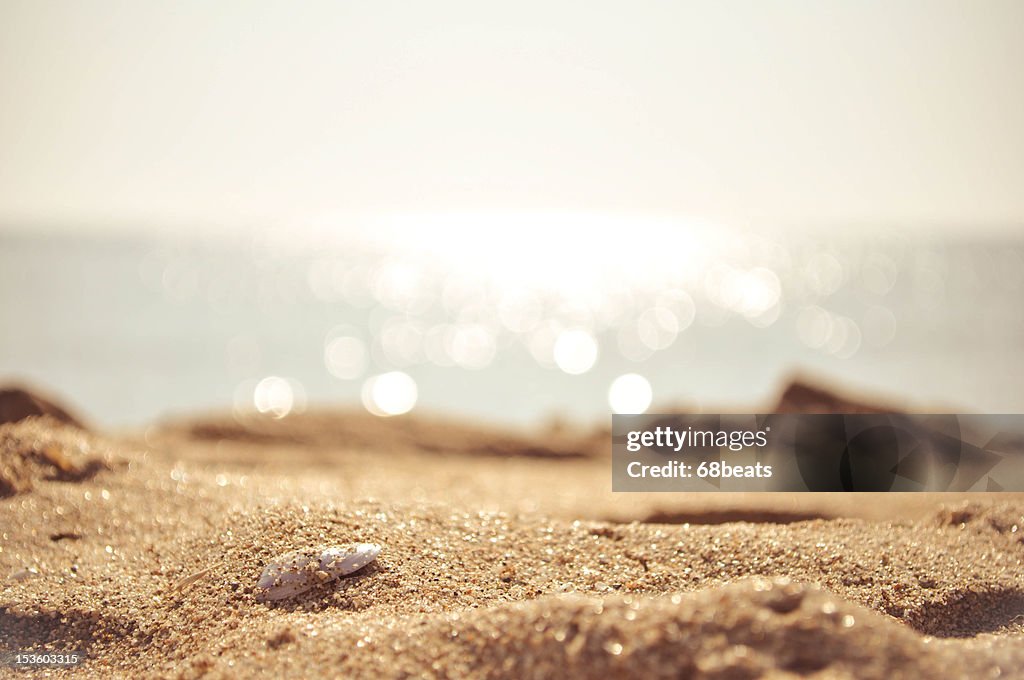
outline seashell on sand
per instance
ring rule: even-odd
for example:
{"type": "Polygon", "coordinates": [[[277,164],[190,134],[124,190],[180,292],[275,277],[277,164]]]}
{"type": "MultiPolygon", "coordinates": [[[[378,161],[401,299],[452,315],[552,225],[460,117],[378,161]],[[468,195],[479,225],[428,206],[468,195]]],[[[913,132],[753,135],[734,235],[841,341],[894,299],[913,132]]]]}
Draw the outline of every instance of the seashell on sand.
{"type": "Polygon", "coordinates": [[[377,544],[357,544],[348,546],[334,546],[286,553],[275,558],[267,564],[257,582],[257,599],[261,601],[280,600],[300,594],[319,584],[353,573],[373,562],[382,550],[377,544]]]}
{"type": "Polygon", "coordinates": [[[33,566],[28,567],[13,571],[8,577],[8,580],[15,581],[23,581],[38,577],[40,574],[39,570],[33,566]]]}

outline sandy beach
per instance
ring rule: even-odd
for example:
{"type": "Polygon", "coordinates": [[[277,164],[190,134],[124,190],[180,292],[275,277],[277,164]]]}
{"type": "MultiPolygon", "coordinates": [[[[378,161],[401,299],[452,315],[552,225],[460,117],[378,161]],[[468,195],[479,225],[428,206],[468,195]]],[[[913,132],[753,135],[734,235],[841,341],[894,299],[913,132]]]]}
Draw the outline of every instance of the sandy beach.
{"type": "Polygon", "coordinates": [[[345,410],[321,410],[277,420],[211,415],[170,420],[137,432],[102,434],[84,429],[71,415],[51,412],[0,425],[0,652],[82,651],[87,661],[79,668],[34,672],[66,677],[563,677],[824,678],[1017,677],[1024,674],[1024,494],[611,494],[606,435],[598,430],[524,433],[423,415],[384,419],[345,410]],[[255,583],[268,560],[294,549],[372,542],[383,547],[378,560],[354,574],[279,602],[260,602],[255,583]]]}
{"type": "Polygon", "coordinates": [[[1024,680],[1024,87],[1024,2],[514,2],[53,2],[0,0],[0,679],[332,679],[1024,680]]]}

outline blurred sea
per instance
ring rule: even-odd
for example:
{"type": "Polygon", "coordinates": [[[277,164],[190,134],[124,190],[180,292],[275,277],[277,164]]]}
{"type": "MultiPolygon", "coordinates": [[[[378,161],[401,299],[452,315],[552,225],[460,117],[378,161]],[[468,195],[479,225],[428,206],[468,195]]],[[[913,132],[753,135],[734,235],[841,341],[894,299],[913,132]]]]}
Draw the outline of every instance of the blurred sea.
{"type": "Polygon", "coordinates": [[[310,404],[345,404],[386,411],[407,409],[414,384],[417,409],[516,424],[539,423],[550,417],[602,419],[609,413],[609,386],[621,374],[638,373],[650,384],[655,404],[682,404],[717,410],[763,404],[794,370],[941,410],[1024,413],[1024,240],[977,240],[891,234],[857,237],[766,237],[740,234],[698,242],[650,243],[651,263],[634,257],[626,268],[580,245],[560,244],[540,259],[521,249],[505,252],[500,241],[471,267],[412,248],[364,243],[308,244],[274,232],[217,241],[9,232],[0,235],[0,376],[49,388],[94,421],[110,426],[140,425],[160,417],[217,408],[259,409],[279,414],[310,404]]]}

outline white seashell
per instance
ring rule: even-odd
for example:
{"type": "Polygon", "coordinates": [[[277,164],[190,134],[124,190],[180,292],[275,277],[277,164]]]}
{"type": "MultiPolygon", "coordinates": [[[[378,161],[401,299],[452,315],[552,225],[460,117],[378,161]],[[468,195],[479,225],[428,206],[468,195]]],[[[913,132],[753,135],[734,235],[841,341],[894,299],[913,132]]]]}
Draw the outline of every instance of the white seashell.
{"type": "Polygon", "coordinates": [[[257,599],[263,601],[284,599],[302,593],[318,584],[350,574],[364,567],[375,560],[382,548],[375,544],[358,544],[353,546],[319,548],[312,550],[290,552],[271,560],[264,569],[257,583],[257,599]]]}
{"type": "Polygon", "coordinates": [[[12,581],[22,581],[37,577],[41,574],[36,567],[31,566],[29,567],[20,569],[13,572],[7,578],[12,581]]]}

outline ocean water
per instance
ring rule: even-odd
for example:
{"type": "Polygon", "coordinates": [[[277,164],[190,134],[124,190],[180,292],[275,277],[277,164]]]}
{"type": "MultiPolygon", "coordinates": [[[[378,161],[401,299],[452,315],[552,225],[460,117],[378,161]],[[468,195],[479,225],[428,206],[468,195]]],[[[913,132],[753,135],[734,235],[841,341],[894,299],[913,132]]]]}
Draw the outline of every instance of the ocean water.
{"type": "MultiPolygon", "coordinates": [[[[620,375],[637,373],[650,387],[655,405],[683,404],[713,410],[764,404],[794,371],[933,408],[965,412],[1024,412],[1024,240],[947,238],[900,234],[834,237],[731,235],[727,238],[650,242],[623,262],[614,243],[591,251],[586,239],[554,243],[541,254],[507,245],[515,236],[479,240],[449,259],[402,244],[343,240],[319,243],[270,232],[213,240],[62,234],[0,231],[0,378],[47,387],[95,422],[108,426],[131,426],[212,408],[267,411],[278,415],[313,404],[359,406],[385,412],[409,409],[415,388],[414,409],[527,426],[555,417],[588,421],[609,416],[609,388],[620,375]]],[[[645,401],[627,389],[622,406],[645,401]]]]}

